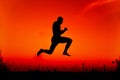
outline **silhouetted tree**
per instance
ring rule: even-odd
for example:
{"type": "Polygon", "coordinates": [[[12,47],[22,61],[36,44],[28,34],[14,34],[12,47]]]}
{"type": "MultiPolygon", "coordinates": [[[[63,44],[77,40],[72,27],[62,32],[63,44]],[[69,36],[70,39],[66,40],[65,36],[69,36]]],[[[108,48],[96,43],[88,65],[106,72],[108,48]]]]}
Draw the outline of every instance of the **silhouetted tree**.
{"type": "Polygon", "coordinates": [[[104,64],[103,70],[104,68],[103,72],[106,72],[106,65],[104,64]]]}
{"type": "Polygon", "coordinates": [[[117,68],[117,72],[120,72],[120,60],[118,59],[116,59],[117,68]]]}

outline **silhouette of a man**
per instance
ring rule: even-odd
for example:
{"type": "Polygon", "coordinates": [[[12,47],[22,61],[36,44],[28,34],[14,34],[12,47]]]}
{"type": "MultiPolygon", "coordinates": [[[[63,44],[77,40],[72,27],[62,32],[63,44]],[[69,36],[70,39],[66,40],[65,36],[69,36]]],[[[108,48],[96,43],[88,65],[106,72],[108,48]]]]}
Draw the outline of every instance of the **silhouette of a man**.
{"type": "Polygon", "coordinates": [[[63,18],[61,16],[56,19],[58,20],[53,23],[52,32],[53,30],[53,36],[51,40],[51,45],[49,50],[44,49],[40,49],[37,54],[38,57],[42,52],[44,52],[48,54],[52,54],[55,48],[58,44],[59,43],[67,43],[65,47],[65,49],[63,53],[63,55],[65,55],[70,56],[67,51],[70,46],[72,42],[72,39],[66,37],[62,37],[61,34],[62,34],[69,29],[65,28],[63,29],[65,30],[61,30],[61,26],[60,26],[63,22],[63,18]]]}

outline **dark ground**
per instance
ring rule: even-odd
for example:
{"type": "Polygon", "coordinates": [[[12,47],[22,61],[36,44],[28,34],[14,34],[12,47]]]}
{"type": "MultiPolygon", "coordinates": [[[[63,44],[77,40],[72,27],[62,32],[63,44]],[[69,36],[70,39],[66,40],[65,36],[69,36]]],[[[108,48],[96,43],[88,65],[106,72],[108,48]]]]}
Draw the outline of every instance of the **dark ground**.
{"type": "Polygon", "coordinates": [[[69,80],[67,79],[74,80],[110,80],[108,79],[113,80],[120,80],[120,73],[112,72],[110,73],[106,72],[107,73],[103,72],[99,73],[101,72],[83,72],[85,73],[81,72],[75,72],[77,73],[73,72],[74,73],[70,72],[7,72],[5,73],[1,73],[0,76],[0,80],[69,80]]]}
{"type": "Polygon", "coordinates": [[[8,68],[7,67],[7,63],[3,62],[3,57],[0,56],[0,80],[70,80],[68,79],[73,80],[120,80],[120,60],[116,59],[113,63],[116,63],[118,67],[117,68],[116,72],[105,72],[107,70],[104,70],[104,72],[100,72],[94,70],[89,72],[57,72],[56,70],[52,72],[48,71],[49,72],[42,72],[38,70],[34,71],[22,72],[10,72],[8,68]]]}

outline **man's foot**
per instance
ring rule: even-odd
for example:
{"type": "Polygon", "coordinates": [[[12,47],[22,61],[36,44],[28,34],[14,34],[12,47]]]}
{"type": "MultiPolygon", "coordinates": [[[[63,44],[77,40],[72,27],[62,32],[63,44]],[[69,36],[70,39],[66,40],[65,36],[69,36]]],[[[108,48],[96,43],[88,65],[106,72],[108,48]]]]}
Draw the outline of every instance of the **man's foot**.
{"type": "Polygon", "coordinates": [[[43,51],[43,49],[41,49],[37,52],[37,56],[39,56],[43,51]]]}
{"type": "Polygon", "coordinates": [[[63,53],[63,55],[72,56],[67,53],[63,53]]]}

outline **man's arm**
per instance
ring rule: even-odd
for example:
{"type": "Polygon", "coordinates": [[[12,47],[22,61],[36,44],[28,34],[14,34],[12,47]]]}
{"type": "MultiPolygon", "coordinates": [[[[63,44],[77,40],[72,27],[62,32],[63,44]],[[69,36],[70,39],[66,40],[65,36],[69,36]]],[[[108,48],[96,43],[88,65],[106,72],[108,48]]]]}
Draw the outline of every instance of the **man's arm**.
{"type": "Polygon", "coordinates": [[[61,30],[60,33],[61,34],[62,34],[69,29],[65,28],[63,29],[65,30],[61,30]]]}

